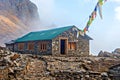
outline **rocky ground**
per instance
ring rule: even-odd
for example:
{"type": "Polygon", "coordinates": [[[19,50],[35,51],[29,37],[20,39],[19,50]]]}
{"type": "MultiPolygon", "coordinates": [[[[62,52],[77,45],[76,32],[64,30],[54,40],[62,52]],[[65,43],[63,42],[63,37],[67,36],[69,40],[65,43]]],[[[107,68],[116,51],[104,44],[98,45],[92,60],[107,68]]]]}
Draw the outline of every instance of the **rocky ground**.
{"type": "Polygon", "coordinates": [[[51,56],[37,56],[26,54],[21,54],[9,51],[4,48],[0,48],[0,80],[104,80],[101,78],[107,78],[106,80],[110,79],[107,77],[109,77],[107,73],[109,67],[110,67],[113,65],[119,64],[120,60],[120,59],[113,58],[97,57],[67,57],[63,56],[59,57],[51,56]]]}

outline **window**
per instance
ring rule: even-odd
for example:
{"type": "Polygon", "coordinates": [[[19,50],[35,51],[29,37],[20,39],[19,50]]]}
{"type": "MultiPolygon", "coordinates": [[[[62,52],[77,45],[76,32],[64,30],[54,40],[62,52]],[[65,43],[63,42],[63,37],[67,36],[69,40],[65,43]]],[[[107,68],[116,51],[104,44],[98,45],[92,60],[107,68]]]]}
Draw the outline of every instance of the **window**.
{"type": "Polygon", "coordinates": [[[24,50],[24,43],[18,43],[18,49],[20,50],[24,50]]]}
{"type": "Polygon", "coordinates": [[[29,50],[33,51],[34,49],[34,42],[29,42],[28,45],[28,50],[29,50]]]}
{"type": "Polygon", "coordinates": [[[47,49],[47,42],[39,42],[39,51],[46,51],[47,49]]]}
{"type": "Polygon", "coordinates": [[[76,50],[76,42],[69,42],[68,45],[68,49],[71,50],[76,50]]]}

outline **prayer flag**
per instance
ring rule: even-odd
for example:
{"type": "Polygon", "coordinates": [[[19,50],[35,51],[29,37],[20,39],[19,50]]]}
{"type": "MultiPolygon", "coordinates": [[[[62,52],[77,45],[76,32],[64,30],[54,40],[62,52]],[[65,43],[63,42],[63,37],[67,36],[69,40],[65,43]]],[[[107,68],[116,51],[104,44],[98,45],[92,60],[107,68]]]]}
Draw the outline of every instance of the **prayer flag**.
{"type": "Polygon", "coordinates": [[[98,6],[99,10],[99,14],[102,20],[103,17],[102,16],[102,7],[99,3],[98,6]]]}
{"type": "Polygon", "coordinates": [[[94,10],[89,17],[89,19],[87,23],[85,29],[84,27],[83,31],[85,35],[86,31],[88,31],[88,29],[91,24],[96,17],[97,15],[97,9],[99,9],[99,14],[102,20],[103,16],[102,18],[102,5],[108,0],[98,0],[98,1],[94,9],[94,10]]]}

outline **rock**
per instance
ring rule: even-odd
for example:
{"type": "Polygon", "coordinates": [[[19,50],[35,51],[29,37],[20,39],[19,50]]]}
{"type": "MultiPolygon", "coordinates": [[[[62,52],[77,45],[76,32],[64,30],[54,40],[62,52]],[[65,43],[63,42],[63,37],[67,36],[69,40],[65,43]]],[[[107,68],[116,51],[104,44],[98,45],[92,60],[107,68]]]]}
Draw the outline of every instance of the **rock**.
{"type": "Polygon", "coordinates": [[[114,50],[113,53],[116,53],[120,54],[120,48],[118,48],[114,50]]]}
{"type": "Polygon", "coordinates": [[[102,50],[98,53],[98,56],[102,56],[104,53],[102,50]]]}
{"type": "Polygon", "coordinates": [[[115,49],[112,53],[105,51],[104,52],[102,51],[99,52],[98,57],[107,57],[116,58],[120,58],[120,48],[115,49]]]}
{"type": "Polygon", "coordinates": [[[18,54],[14,54],[14,55],[9,58],[13,61],[14,60],[15,60],[21,56],[18,54]]]}
{"type": "Polygon", "coordinates": [[[103,72],[102,71],[101,76],[105,76],[108,77],[108,74],[106,72],[103,72]]]}
{"type": "MultiPolygon", "coordinates": [[[[21,54],[16,54],[18,53],[11,52],[6,49],[4,49],[4,50],[1,48],[0,52],[2,49],[3,51],[2,54],[5,54],[7,56],[2,56],[1,55],[2,59],[0,59],[0,75],[3,75],[3,79],[8,80],[8,78],[11,79],[21,76],[22,77],[25,75],[22,75],[22,72],[26,71],[27,68],[26,68],[28,65],[28,58],[26,56],[22,56],[22,59],[21,56],[20,58],[21,54]],[[10,53],[12,54],[7,54],[10,53]],[[17,76],[18,75],[20,76],[17,76]],[[6,77],[7,76],[9,77],[6,77]]],[[[2,79],[1,77],[0,80],[2,79]]]]}
{"type": "Polygon", "coordinates": [[[2,74],[0,74],[0,79],[3,79],[4,78],[2,74]]]}
{"type": "Polygon", "coordinates": [[[101,73],[101,79],[104,80],[109,80],[108,75],[106,72],[102,72],[104,73],[101,73]]]}
{"type": "Polygon", "coordinates": [[[4,59],[0,61],[0,66],[7,66],[7,61],[4,59]]]}
{"type": "Polygon", "coordinates": [[[100,51],[98,55],[98,57],[113,57],[113,54],[109,52],[106,51],[102,52],[104,51],[100,51]]]}

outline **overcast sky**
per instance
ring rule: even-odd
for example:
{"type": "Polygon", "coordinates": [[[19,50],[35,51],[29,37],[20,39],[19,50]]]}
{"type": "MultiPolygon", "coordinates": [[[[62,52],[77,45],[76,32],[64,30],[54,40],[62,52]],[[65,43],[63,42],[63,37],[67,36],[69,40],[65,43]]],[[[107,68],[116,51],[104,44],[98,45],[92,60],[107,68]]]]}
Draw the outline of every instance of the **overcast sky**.
{"type": "MultiPolygon", "coordinates": [[[[66,26],[71,25],[76,25],[78,28],[83,29],[85,26],[88,20],[89,16],[93,10],[98,0],[30,0],[37,5],[41,21],[44,26],[55,25],[58,27],[66,26]]],[[[99,14],[97,14],[97,17],[93,22],[89,29],[89,31],[87,34],[94,39],[90,43],[90,52],[97,55],[100,50],[112,52],[114,49],[119,48],[120,48],[120,0],[107,0],[107,2],[103,5],[102,10],[103,18],[101,21],[99,14]]],[[[44,29],[52,28],[55,27],[55,26],[51,27],[51,26],[49,27],[44,27],[44,29]]]]}

